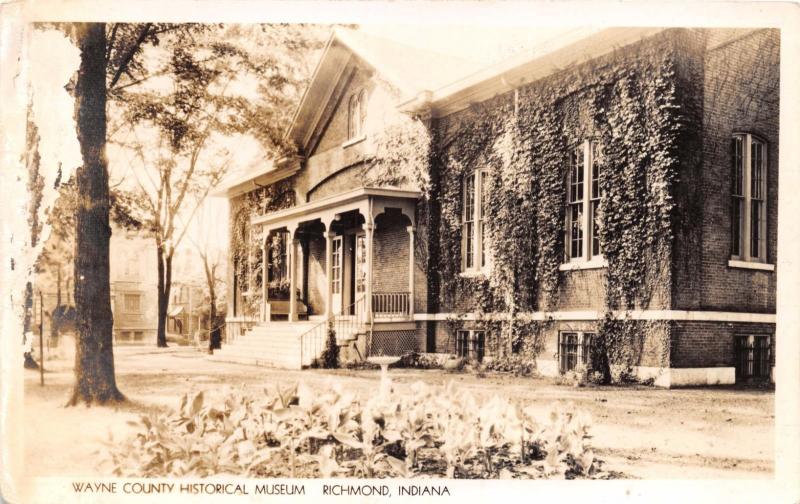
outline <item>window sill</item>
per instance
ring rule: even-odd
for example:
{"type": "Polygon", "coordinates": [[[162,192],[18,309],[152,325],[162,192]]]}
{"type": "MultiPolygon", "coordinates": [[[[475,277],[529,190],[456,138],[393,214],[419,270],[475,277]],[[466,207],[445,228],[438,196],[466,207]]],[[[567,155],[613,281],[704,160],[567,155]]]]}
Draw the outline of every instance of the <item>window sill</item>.
{"type": "Polygon", "coordinates": [[[604,259],[593,259],[589,261],[578,261],[566,263],[562,263],[559,267],[560,272],[561,271],[586,270],[606,268],[608,266],[608,262],[604,259]]]}
{"type": "Polygon", "coordinates": [[[347,140],[340,146],[343,148],[347,148],[354,145],[364,141],[365,139],[366,141],[366,135],[362,135],[362,136],[347,140]]]}
{"type": "Polygon", "coordinates": [[[732,268],[749,269],[754,270],[771,271],[775,271],[775,264],[770,264],[757,262],[745,261],[731,259],[728,262],[728,267],[732,268]]]}
{"type": "Polygon", "coordinates": [[[459,272],[459,276],[463,278],[484,278],[488,277],[488,270],[469,270],[467,271],[459,272]]]}

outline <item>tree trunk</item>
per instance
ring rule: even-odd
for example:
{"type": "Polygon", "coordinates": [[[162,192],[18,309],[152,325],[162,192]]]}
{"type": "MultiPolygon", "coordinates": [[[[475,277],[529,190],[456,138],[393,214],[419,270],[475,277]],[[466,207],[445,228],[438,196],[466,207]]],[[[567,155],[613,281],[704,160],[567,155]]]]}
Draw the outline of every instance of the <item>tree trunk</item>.
{"type": "Polygon", "coordinates": [[[213,350],[221,348],[220,332],[217,326],[215,283],[215,268],[210,268],[208,262],[207,256],[204,256],[203,259],[206,278],[209,291],[210,304],[209,311],[209,353],[213,353],[213,350]]]}
{"type": "Polygon", "coordinates": [[[60,306],[62,301],[61,296],[61,289],[62,277],[61,264],[56,262],[57,266],[57,283],[56,302],[56,306],[60,306]]]}
{"type": "Polygon", "coordinates": [[[172,253],[167,253],[162,245],[157,245],[158,277],[158,293],[157,298],[158,310],[157,333],[157,347],[167,348],[166,332],[167,318],[171,285],[171,279],[172,253]]]}
{"type": "Polygon", "coordinates": [[[111,233],[109,222],[109,196],[107,162],[105,157],[106,127],[105,23],[76,23],[77,41],[82,55],[75,90],[75,113],[78,139],[84,164],[76,170],[76,180],[79,202],[76,212],[74,271],[77,339],[74,371],[75,387],[68,405],[115,402],[125,399],[116,386],[113,353],[113,324],[110,297],[109,270],[109,244],[111,233]]]}
{"type": "Polygon", "coordinates": [[[50,333],[51,341],[56,341],[58,336],[61,322],[59,315],[65,313],[65,309],[61,309],[62,301],[62,293],[61,288],[62,278],[61,263],[57,263],[57,279],[56,302],[55,307],[51,313],[50,319],[51,319],[50,333]]]}

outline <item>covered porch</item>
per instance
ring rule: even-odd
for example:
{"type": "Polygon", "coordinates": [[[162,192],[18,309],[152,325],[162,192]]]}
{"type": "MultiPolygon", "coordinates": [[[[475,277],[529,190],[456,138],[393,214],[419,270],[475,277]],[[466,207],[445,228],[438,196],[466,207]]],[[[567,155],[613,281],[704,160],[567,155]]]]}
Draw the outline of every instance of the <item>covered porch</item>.
{"type": "Polygon", "coordinates": [[[260,322],[345,319],[356,325],[380,322],[412,321],[414,310],[414,260],[415,207],[420,194],[415,191],[379,188],[360,188],[280,211],[252,218],[251,223],[261,242],[261,257],[252,259],[260,263],[260,322]]]}

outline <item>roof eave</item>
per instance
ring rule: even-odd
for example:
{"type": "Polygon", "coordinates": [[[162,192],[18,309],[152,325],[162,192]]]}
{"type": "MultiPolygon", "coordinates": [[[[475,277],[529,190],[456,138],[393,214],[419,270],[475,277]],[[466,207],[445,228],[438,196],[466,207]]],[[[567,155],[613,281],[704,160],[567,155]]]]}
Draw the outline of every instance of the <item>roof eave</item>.
{"type": "Polygon", "coordinates": [[[229,186],[220,188],[210,193],[211,197],[222,197],[230,199],[265,186],[275,183],[290,177],[298,172],[301,168],[303,158],[299,156],[290,156],[278,160],[275,164],[276,168],[266,170],[234,183],[229,186]]]}
{"type": "Polygon", "coordinates": [[[651,36],[666,29],[645,27],[646,28],[613,28],[597,31],[588,36],[583,36],[553,50],[535,57],[520,56],[470,75],[464,78],[436,89],[428,96],[420,94],[398,104],[400,111],[414,112],[428,107],[434,116],[444,116],[467,107],[472,103],[480,102],[524,84],[536,81],[553,74],[569,66],[583,63],[609,53],[617,48],[634,43],[646,37],[651,36]]]}

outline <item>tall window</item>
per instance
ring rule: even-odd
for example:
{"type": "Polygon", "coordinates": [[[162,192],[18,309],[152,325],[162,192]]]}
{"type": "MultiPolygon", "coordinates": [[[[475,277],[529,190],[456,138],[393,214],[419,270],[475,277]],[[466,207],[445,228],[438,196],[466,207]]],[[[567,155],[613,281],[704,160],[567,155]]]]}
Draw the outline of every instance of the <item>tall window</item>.
{"type": "Polygon", "coordinates": [[[766,213],[767,193],[766,178],[767,166],[765,142],[749,134],[735,134],[731,142],[732,181],[731,202],[731,259],[756,262],[766,262],[766,213]]]}
{"type": "Polygon", "coordinates": [[[341,294],[342,264],[342,237],[335,237],[332,242],[332,251],[331,255],[332,261],[331,269],[332,279],[332,294],[341,294]]]}
{"type": "Polygon", "coordinates": [[[130,313],[138,313],[140,310],[140,294],[124,294],[124,302],[125,312],[130,313]]]}
{"type": "Polygon", "coordinates": [[[348,107],[348,139],[356,139],[362,137],[364,134],[364,125],[366,113],[365,92],[366,91],[362,90],[350,96],[348,107]]]}
{"type": "Polygon", "coordinates": [[[487,170],[480,169],[471,172],[464,176],[462,187],[463,202],[462,207],[462,271],[466,272],[482,270],[487,265],[487,256],[486,252],[487,242],[485,238],[485,208],[487,200],[487,170]]]}
{"type": "Polygon", "coordinates": [[[276,285],[288,281],[289,261],[289,246],[290,234],[286,231],[278,231],[270,237],[267,253],[268,255],[268,281],[276,285]]]}
{"type": "Polygon", "coordinates": [[[585,261],[601,258],[602,251],[600,246],[598,218],[601,198],[600,183],[600,167],[595,161],[597,154],[597,145],[593,142],[587,141],[571,149],[568,159],[567,202],[566,212],[565,253],[567,261],[585,261]]]}

